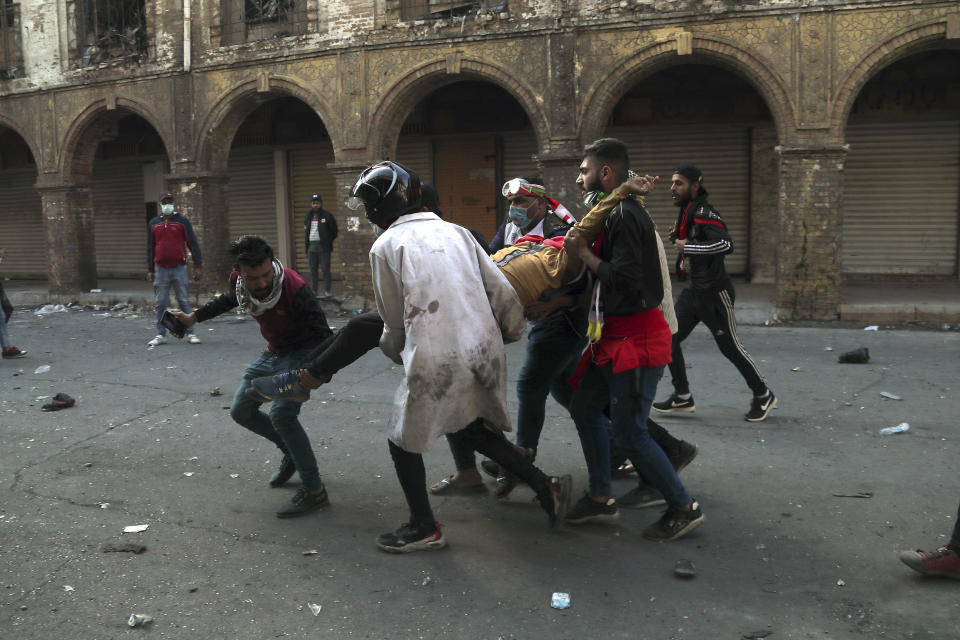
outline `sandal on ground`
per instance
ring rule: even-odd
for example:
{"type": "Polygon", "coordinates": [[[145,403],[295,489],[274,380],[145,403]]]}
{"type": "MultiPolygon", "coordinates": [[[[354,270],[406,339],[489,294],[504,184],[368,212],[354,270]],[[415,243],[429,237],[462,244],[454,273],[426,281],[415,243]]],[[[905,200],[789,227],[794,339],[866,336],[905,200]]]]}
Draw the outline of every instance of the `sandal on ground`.
{"type": "Polygon", "coordinates": [[[440,480],[429,488],[429,492],[434,495],[445,495],[449,496],[466,495],[475,495],[487,491],[486,484],[470,485],[464,485],[454,482],[452,475],[440,480]]]}

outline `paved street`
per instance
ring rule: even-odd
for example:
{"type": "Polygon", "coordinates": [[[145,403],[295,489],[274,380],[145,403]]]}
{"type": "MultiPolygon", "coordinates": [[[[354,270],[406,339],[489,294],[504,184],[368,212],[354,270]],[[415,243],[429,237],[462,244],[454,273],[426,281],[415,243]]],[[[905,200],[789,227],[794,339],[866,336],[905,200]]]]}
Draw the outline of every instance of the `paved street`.
{"type": "MultiPolygon", "coordinates": [[[[30,351],[29,358],[0,362],[0,550],[0,639],[171,638],[551,638],[737,639],[766,630],[772,638],[960,638],[960,581],[926,579],[898,562],[897,551],[946,544],[960,499],[956,457],[960,336],[959,332],[743,326],[739,334],[781,402],[766,423],[746,423],[750,392],[701,328],[691,336],[685,349],[698,412],[661,421],[673,434],[700,445],[700,456],[681,475],[707,515],[705,524],[687,538],[662,546],[642,540],[640,530],[659,516],[659,508],[621,512],[620,524],[551,529],[525,486],[503,503],[487,496],[432,499],[450,545],[447,550],[392,556],[377,550],[373,540],[408,516],[388,452],[384,424],[400,372],[375,350],[313,394],[300,416],[310,434],[333,505],[294,521],[273,516],[297,485],[272,490],[266,482],[279,460],[272,446],[233,423],[226,410],[242,370],[264,346],[254,321],[230,316],[199,325],[200,346],[175,341],[148,351],[145,344],[154,334],[150,313],[107,317],[100,311],[72,311],[40,317],[21,307],[9,324],[13,343],[30,351]],[[861,346],[871,349],[868,365],[837,365],[838,353],[861,346]],[[59,391],[78,398],[77,407],[44,413],[40,407],[59,391]],[[698,576],[685,580],[672,576],[677,559],[693,560],[698,576]],[[144,554],[102,552],[104,543],[147,545],[144,554]],[[569,592],[572,606],[563,611],[550,608],[551,593],[569,592]],[[908,433],[881,437],[879,429],[905,421],[912,426],[908,433]],[[150,615],[155,621],[135,630],[126,625],[131,613],[150,615]],[[122,533],[125,525],[149,524],[143,533],[122,533]],[[884,400],[882,390],[903,398],[884,400]]],[[[551,400],[538,461],[549,473],[572,472],[579,498],[587,480],[575,426],[551,400]]],[[[454,471],[450,454],[442,441],[426,458],[429,482],[454,471]]],[[[508,347],[511,384],[523,359],[523,343],[508,347]]],[[[669,380],[663,380],[658,397],[669,394],[669,380]]],[[[620,480],[616,490],[626,492],[632,481],[620,480]]]]}

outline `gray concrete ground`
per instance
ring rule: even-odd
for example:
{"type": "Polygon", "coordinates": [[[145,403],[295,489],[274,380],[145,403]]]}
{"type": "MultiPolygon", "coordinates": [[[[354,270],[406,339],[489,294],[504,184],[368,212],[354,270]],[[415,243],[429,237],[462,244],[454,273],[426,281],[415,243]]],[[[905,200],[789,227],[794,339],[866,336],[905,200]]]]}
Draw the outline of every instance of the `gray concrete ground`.
{"type": "MultiPolygon", "coordinates": [[[[388,452],[383,426],[400,372],[374,350],[314,394],[302,413],[331,496],[330,508],[295,520],[278,520],[273,512],[292,495],[296,484],[273,490],[265,482],[279,461],[276,449],[233,423],[226,410],[242,369],[264,346],[253,321],[230,316],[199,325],[203,345],[176,342],[148,350],[145,344],[154,332],[148,312],[107,317],[95,311],[71,311],[40,316],[19,308],[9,332],[30,357],[0,362],[0,475],[0,637],[21,639],[158,638],[566,638],[737,639],[762,630],[777,638],[960,638],[960,582],[921,577],[896,560],[898,550],[946,544],[960,500],[956,461],[960,332],[743,326],[740,335],[780,399],[780,408],[763,424],[743,422],[750,392],[701,329],[686,343],[697,413],[661,420],[674,434],[701,446],[700,456],[680,475],[703,506],[707,522],[687,538],[663,546],[642,540],[640,530],[659,516],[659,510],[622,511],[620,523],[550,530],[528,487],[501,503],[490,496],[432,499],[450,544],[446,550],[391,557],[375,548],[374,538],[400,524],[407,515],[388,452]],[[838,352],[868,346],[873,357],[868,365],[837,365],[838,352]],[[58,391],[77,397],[77,407],[44,413],[39,407],[58,391]],[[699,575],[683,581],[671,573],[677,559],[693,560],[699,575]],[[143,554],[103,553],[104,543],[146,544],[143,554]],[[572,605],[562,612],[549,607],[552,592],[569,592],[572,605]],[[905,435],[881,436],[878,429],[906,421],[912,426],[905,435]],[[131,612],[155,618],[146,628],[127,628],[131,612]],[[143,533],[122,533],[125,525],[149,524],[143,533]],[[900,395],[902,401],[884,400],[881,390],[900,395]],[[865,492],[870,498],[836,497],[865,492]]],[[[551,400],[538,462],[550,472],[572,472],[579,496],[587,481],[579,443],[572,421],[551,400]]],[[[453,471],[447,447],[440,442],[426,458],[429,480],[453,471]]],[[[509,346],[511,389],[523,357],[523,343],[509,346]]]]}

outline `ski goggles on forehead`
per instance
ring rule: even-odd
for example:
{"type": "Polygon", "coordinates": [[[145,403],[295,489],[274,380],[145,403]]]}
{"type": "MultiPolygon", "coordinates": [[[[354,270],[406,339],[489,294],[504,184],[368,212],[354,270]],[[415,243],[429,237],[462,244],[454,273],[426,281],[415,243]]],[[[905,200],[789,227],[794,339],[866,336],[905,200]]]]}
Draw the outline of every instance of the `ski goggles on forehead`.
{"type": "Polygon", "coordinates": [[[523,196],[527,196],[545,198],[546,196],[545,188],[541,185],[533,184],[521,178],[514,178],[504,183],[502,190],[502,195],[507,198],[523,196]]]}

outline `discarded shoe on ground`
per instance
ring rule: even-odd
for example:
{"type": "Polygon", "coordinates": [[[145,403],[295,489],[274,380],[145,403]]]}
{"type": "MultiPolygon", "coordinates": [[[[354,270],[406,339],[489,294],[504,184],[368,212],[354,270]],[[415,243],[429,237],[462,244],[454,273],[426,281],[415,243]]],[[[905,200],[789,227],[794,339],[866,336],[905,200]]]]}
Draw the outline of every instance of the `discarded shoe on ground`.
{"type": "Polygon", "coordinates": [[[845,363],[864,364],[869,361],[869,350],[862,346],[861,348],[841,354],[838,358],[838,363],[845,363]]]}
{"type": "Polygon", "coordinates": [[[75,406],[76,400],[70,396],[64,393],[58,393],[53,397],[52,401],[42,406],[42,411],[57,411],[75,406]]]}

